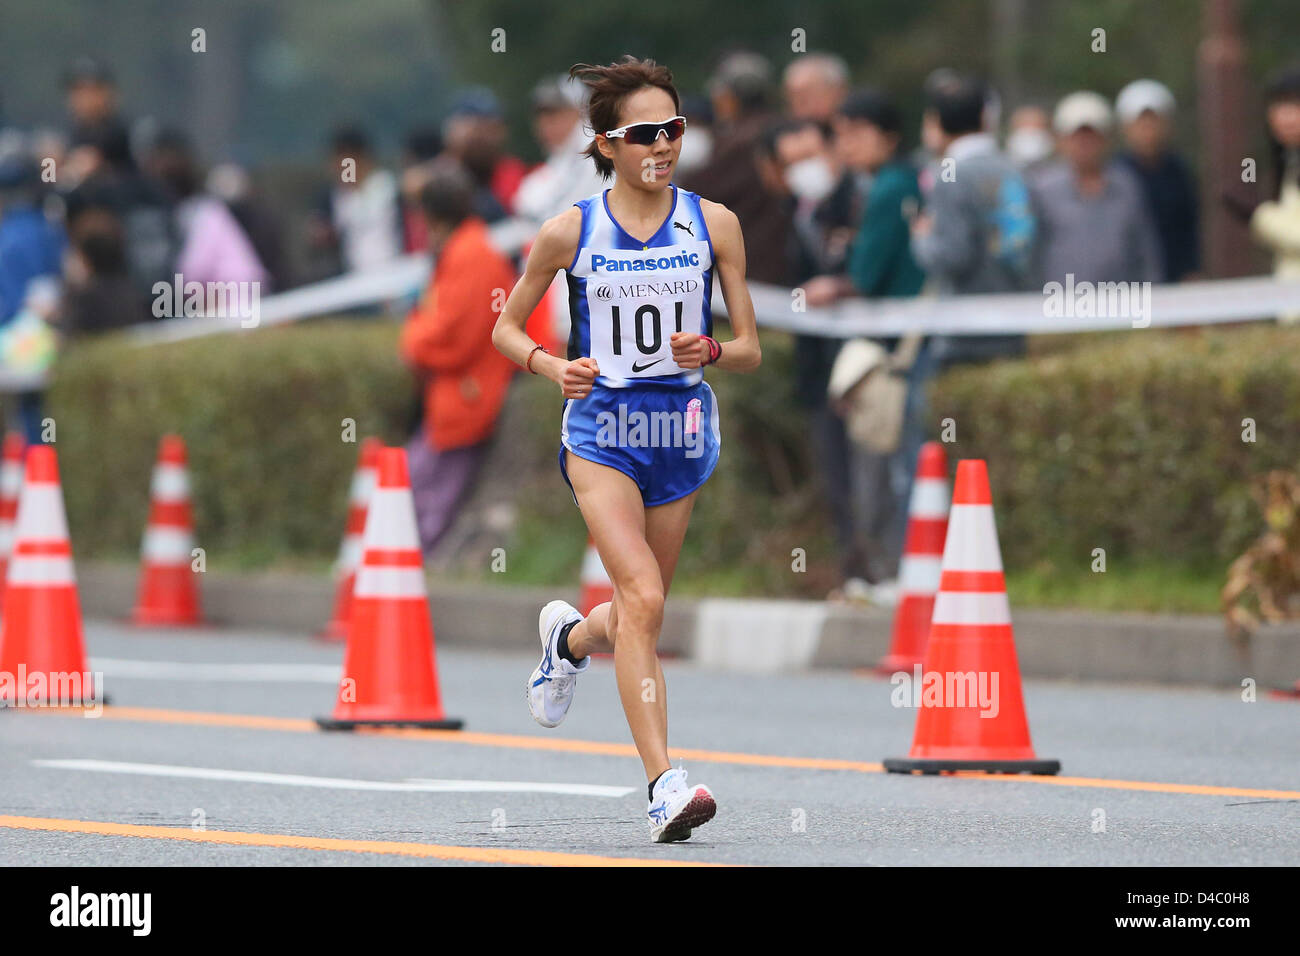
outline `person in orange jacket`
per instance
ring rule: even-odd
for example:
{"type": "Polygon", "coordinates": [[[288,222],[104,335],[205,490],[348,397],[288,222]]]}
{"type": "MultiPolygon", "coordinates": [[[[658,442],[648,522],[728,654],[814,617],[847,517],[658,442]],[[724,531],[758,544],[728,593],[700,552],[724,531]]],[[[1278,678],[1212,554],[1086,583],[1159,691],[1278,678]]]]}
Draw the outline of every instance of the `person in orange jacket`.
{"type": "Polygon", "coordinates": [[[467,172],[457,164],[446,163],[433,170],[421,194],[421,206],[428,226],[429,248],[436,262],[428,287],[403,328],[400,341],[401,356],[424,382],[424,421],[407,446],[411,483],[422,547],[427,554],[434,549],[454,519],[458,507],[482,463],[516,366],[493,347],[491,336],[499,311],[516,278],[510,260],[492,245],[485,222],[472,213],[475,185],[467,172]]]}

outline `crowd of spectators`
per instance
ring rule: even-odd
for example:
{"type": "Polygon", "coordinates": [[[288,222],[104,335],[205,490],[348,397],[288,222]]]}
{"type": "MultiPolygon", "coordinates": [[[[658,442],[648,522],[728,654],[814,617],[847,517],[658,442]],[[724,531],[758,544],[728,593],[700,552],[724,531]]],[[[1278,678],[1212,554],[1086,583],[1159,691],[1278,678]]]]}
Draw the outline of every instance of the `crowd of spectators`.
{"type": "MultiPolygon", "coordinates": [[[[401,354],[419,378],[424,414],[410,446],[424,546],[436,547],[482,460],[513,371],[489,343],[498,289],[510,287],[518,262],[492,248],[487,226],[507,220],[533,228],[604,185],[581,152],[589,140],[581,86],[562,76],[544,77],[530,93],[531,131],[543,161],[532,166],[509,152],[506,115],[493,91],[478,86],[459,90],[440,125],[409,130],[396,166],[387,166],[365,128],[340,125],[328,140],[321,188],[293,235],[253,185],[256,176],[227,161],[206,171],[186,134],[123,119],[112,74],[102,63],[84,59],[65,72],[66,122],[61,129],[22,133],[0,127],[0,363],[19,353],[4,338],[48,326],[71,338],[160,318],[151,291],[158,281],[257,282],[264,294],[322,278],[383,268],[407,252],[433,253],[435,269],[404,327],[401,354]]],[[[849,64],[829,53],[801,54],[781,71],[759,54],[739,51],[722,58],[702,95],[683,99],[689,125],[676,174],[679,184],[733,209],[745,236],[750,280],[801,289],[807,306],[827,306],[847,297],[946,296],[1040,290],[1047,282],[1179,282],[1200,276],[1198,193],[1189,162],[1173,147],[1179,114],[1171,91],[1154,79],[1135,79],[1112,100],[1092,91],[1075,91],[1055,103],[1021,102],[1005,119],[996,93],[975,77],[939,68],[925,81],[923,114],[909,117],[883,90],[853,86],[849,64]]],[[[944,369],[1022,353],[1023,335],[909,337],[854,340],[797,334],[790,397],[806,415],[820,483],[837,538],[841,595],[891,599],[918,448],[936,430],[925,409],[926,384],[944,369]],[[890,408],[864,407],[872,375],[901,383],[890,408]]],[[[1275,257],[1279,275],[1300,276],[1300,69],[1280,73],[1266,89],[1266,125],[1272,152],[1258,195],[1232,183],[1221,198],[1275,257]]],[[[537,340],[555,342],[565,334],[567,299],[560,277],[535,317],[537,340]]],[[[28,390],[17,402],[22,423],[35,440],[40,394],[28,390]]]]}

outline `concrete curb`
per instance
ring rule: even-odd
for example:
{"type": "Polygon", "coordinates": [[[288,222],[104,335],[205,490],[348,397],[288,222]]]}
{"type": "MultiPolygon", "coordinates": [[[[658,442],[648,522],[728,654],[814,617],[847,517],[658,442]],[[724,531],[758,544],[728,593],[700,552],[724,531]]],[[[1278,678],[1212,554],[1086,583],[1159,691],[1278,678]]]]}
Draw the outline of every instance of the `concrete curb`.
{"type": "MultiPolygon", "coordinates": [[[[1260,687],[1289,686],[1300,678],[1300,624],[1265,628],[1244,648],[1228,642],[1219,617],[1198,615],[1150,615],[1026,609],[1013,611],[1019,665],[1025,677],[1199,685],[1239,686],[1244,678],[1253,678],[1260,687]]],[[[888,650],[892,611],[831,605],[816,601],[671,598],[666,613],[659,649],[719,669],[767,673],[793,669],[818,668],[871,668],[888,650]]],[[[334,586],[328,576],[285,573],[227,574],[206,572],[202,584],[203,609],[215,625],[314,635],[329,617],[334,586]]],[[[539,607],[557,596],[576,602],[578,590],[490,587],[485,585],[429,581],[429,594],[439,644],[531,652],[539,607]]],[[[128,617],[135,594],[137,570],[126,565],[84,562],[77,570],[85,615],[120,620],[128,617]]]]}

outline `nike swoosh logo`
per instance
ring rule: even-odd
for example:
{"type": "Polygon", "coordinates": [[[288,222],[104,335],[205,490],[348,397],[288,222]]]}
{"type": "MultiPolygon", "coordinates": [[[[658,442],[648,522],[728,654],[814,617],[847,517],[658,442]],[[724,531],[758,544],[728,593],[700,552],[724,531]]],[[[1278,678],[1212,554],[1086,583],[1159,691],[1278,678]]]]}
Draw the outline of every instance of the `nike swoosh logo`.
{"type": "Polygon", "coordinates": [[[632,371],[635,373],[643,371],[664,360],[662,359],[655,360],[644,365],[639,365],[634,362],[632,366],[632,371]]]}

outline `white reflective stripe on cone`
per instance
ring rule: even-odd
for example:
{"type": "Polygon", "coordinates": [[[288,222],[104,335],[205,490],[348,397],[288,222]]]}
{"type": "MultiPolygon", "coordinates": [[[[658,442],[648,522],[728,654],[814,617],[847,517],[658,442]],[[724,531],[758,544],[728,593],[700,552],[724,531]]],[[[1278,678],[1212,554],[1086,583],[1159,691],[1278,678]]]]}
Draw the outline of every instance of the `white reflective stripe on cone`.
{"type": "Polygon", "coordinates": [[[914,483],[909,510],[909,518],[942,519],[947,518],[950,504],[949,490],[947,481],[942,479],[918,478],[914,483]]]}
{"type": "Polygon", "coordinates": [[[142,550],[144,559],[151,563],[171,563],[188,564],[192,556],[193,541],[192,534],[186,529],[157,525],[149,525],[146,530],[142,550]]]}
{"type": "Polygon", "coordinates": [[[14,527],[13,522],[0,522],[0,555],[7,555],[11,552],[14,540],[14,527]]]}
{"type": "Polygon", "coordinates": [[[375,487],[377,477],[374,469],[367,468],[359,470],[355,473],[350,487],[349,500],[351,505],[364,506],[368,502],[375,487]]]}
{"type": "Polygon", "coordinates": [[[937,594],[932,620],[932,624],[962,624],[1007,625],[1011,623],[1009,603],[1005,592],[944,592],[937,594]]]}
{"type": "Polygon", "coordinates": [[[346,572],[356,569],[360,563],[363,551],[362,542],[362,536],[358,534],[346,534],[343,539],[337,561],[336,567],[346,572]]]}
{"type": "Polygon", "coordinates": [[[21,496],[16,525],[16,535],[19,540],[34,538],[41,539],[68,540],[68,532],[60,487],[55,483],[39,482],[25,485],[21,496]]]}
{"type": "Polygon", "coordinates": [[[363,567],[358,570],[353,593],[354,598],[426,598],[423,568],[407,567],[363,567]]]}
{"type": "Polygon", "coordinates": [[[898,585],[900,593],[908,593],[932,595],[938,591],[940,583],[942,563],[938,556],[926,555],[909,555],[905,554],[901,562],[898,585]]]}
{"type": "Polygon", "coordinates": [[[584,583],[609,583],[610,579],[595,547],[590,545],[585,553],[579,579],[584,583]]]}
{"type": "Polygon", "coordinates": [[[370,502],[364,538],[366,549],[399,550],[420,550],[412,496],[409,488],[377,488],[370,502]]]}
{"type": "Polygon", "coordinates": [[[188,500],[190,490],[186,468],[180,465],[169,463],[156,464],[153,474],[151,488],[151,496],[153,500],[161,502],[180,502],[188,500]]]}
{"type": "Polygon", "coordinates": [[[0,498],[17,499],[20,490],[23,482],[23,466],[17,463],[0,466],[0,498]]]}
{"type": "Polygon", "coordinates": [[[1003,571],[996,533],[993,509],[991,505],[953,505],[950,511],[943,557],[943,570],[978,571],[1003,571]]]}
{"type": "Polygon", "coordinates": [[[75,583],[75,574],[72,559],[68,556],[46,556],[20,555],[11,557],[7,573],[7,582],[8,586],[21,585],[69,585],[75,583]]]}

